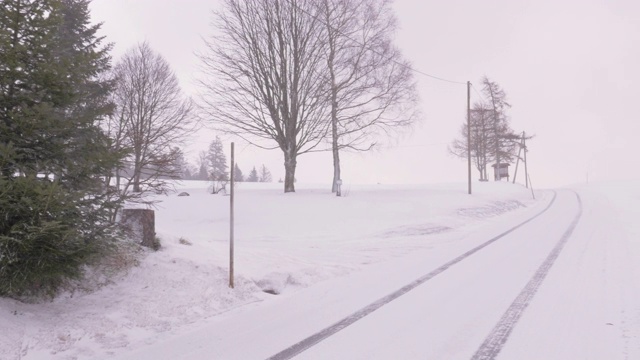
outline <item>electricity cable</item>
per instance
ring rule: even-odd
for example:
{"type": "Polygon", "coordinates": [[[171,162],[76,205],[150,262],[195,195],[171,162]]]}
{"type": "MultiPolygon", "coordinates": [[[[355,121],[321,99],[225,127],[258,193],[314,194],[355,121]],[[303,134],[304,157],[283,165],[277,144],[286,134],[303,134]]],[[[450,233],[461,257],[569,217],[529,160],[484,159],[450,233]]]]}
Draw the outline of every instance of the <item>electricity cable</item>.
{"type": "MultiPolygon", "coordinates": [[[[288,0],[291,5],[299,10],[303,13],[317,21],[324,23],[334,31],[338,33],[346,38],[359,45],[365,47],[366,50],[373,52],[379,55],[384,55],[372,48],[367,46],[338,30],[331,25],[319,19],[317,16],[310,13],[307,10],[303,9],[293,2],[293,0],[288,0]]],[[[466,82],[455,81],[432,75],[414,68],[412,66],[399,62],[395,60],[391,60],[398,65],[406,68],[415,73],[434,79],[449,83],[462,85],[466,85],[466,82]]]]}

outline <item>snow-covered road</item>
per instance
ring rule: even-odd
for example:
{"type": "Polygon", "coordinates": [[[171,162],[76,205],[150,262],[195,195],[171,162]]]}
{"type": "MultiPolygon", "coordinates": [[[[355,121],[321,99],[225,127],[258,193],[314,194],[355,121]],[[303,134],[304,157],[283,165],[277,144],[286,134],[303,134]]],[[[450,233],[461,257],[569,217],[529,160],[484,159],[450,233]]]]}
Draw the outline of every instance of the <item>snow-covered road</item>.
{"type": "Polygon", "coordinates": [[[518,296],[523,300],[518,302],[522,311],[537,288],[524,286],[536,275],[542,264],[552,265],[554,259],[546,260],[563,236],[577,217],[580,209],[575,194],[568,191],[560,191],[554,204],[538,217],[520,227],[479,251],[466,257],[443,273],[342,331],[304,352],[297,358],[306,359],[340,358],[346,356],[351,359],[423,358],[428,359],[470,359],[477,350],[477,359],[491,358],[499,352],[501,341],[518,320],[510,306],[518,296]],[[505,319],[500,319],[507,309],[511,310],[505,319]],[[489,333],[488,341],[483,344],[483,340],[489,333]]]}
{"type": "Polygon", "coordinates": [[[162,357],[189,359],[262,359],[266,358],[327,359],[445,359],[493,358],[514,359],[631,359],[639,354],[637,324],[637,287],[633,282],[637,274],[628,271],[633,254],[626,247],[628,234],[616,234],[621,217],[614,212],[609,199],[588,191],[580,196],[569,190],[559,190],[555,199],[548,193],[547,200],[510,219],[502,226],[477,229],[465,239],[466,249],[451,245],[416,252],[403,258],[370,266],[366,270],[319,284],[265,304],[258,304],[217,317],[203,326],[164,342],[127,354],[132,359],[151,359],[162,357]],[[399,296],[392,295],[413,280],[422,283],[399,296]],[[491,239],[542,212],[541,215],[490,243],[491,239]]]}
{"type": "Polygon", "coordinates": [[[625,186],[608,185],[594,188],[585,187],[579,190],[583,203],[583,216],[539,291],[515,328],[499,359],[640,359],[640,266],[640,237],[638,193],[625,186]]]}

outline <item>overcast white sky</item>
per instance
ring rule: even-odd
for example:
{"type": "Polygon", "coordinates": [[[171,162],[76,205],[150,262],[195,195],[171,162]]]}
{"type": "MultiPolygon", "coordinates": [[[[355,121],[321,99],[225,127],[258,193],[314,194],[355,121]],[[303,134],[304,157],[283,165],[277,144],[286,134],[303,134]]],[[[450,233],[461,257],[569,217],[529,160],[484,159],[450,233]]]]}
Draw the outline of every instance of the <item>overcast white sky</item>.
{"type": "MultiPolygon", "coordinates": [[[[401,27],[396,36],[397,44],[416,69],[440,77],[462,82],[469,80],[480,90],[480,78],[485,74],[504,88],[513,107],[510,112],[513,129],[537,135],[529,144],[529,172],[535,187],[559,186],[585,181],[588,172],[590,181],[640,178],[637,146],[640,138],[640,0],[464,0],[430,1],[396,0],[394,7],[401,27]]],[[[466,115],[466,87],[416,75],[419,82],[423,119],[413,132],[398,140],[396,147],[362,154],[344,154],[343,159],[343,178],[346,185],[356,183],[424,183],[466,181],[466,161],[448,156],[447,146],[457,135],[466,115]]],[[[187,94],[195,96],[197,91],[193,79],[197,74],[198,60],[194,53],[204,48],[202,38],[210,34],[211,11],[220,6],[216,0],[94,0],[91,7],[93,21],[104,22],[102,34],[115,44],[114,61],[131,46],[145,40],[169,61],[187,94]]],[[[278,150],[264,151],[238,144],[237,162],[246,174],[255,165],[267,164],[276,180],[284,175],[282,155],[278,150]]],[[[302,155],[298,160],[298,181],[331,183],[331,153],[302,155]]],[[[213,134],[202,131],[198,140],[191,145],[189,157],[194,160],[198,151],[205,149],[213,134]]]]}

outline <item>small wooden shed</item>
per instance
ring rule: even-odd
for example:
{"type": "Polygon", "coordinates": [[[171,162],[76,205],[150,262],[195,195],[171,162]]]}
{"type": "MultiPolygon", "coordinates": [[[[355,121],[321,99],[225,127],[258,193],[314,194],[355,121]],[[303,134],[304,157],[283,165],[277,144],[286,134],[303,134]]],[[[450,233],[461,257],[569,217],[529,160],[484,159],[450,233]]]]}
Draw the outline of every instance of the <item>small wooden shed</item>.
{"type": "Polygon", "coordinates": [[[507,181],[509,181],[509,168],[510,164],[508,163],[500,163],[498,168],[497,164],[493,164],[492,166],[494,170],[494,178],[497,182],[503,178],[507,178],[507,181]]]}

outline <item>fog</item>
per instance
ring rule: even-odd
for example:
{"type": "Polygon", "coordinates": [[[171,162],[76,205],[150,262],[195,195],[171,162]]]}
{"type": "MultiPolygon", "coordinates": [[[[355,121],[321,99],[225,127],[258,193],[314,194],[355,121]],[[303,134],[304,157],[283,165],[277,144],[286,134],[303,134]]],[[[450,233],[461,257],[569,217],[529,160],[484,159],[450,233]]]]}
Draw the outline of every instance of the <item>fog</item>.
{"type": "MultiPolygon", "coordinates": [[[[639,161],[634,150],[640,130],[636,106],[639,93],[633,85],[640,83],[640,2],[603,0],[527,1],[490,0],[482,2],[455,0],[445,2],[397,0],[394,5],[400,28],[396,35],[396,43],[418,72],[457,82],[471,81],[477,91],[481,90],[480,79],[485,75],[502,86],[512,106],[509,112],[512,129],[536,136],[529,142],[528,167],[533,185],[537,187],[559,186],[576,183],[640,178],[639,161]]],[[[458,134],[466,115],[466,86],[416,73],[421,99],[422,118],[415,128],[376,151],[343,155],[342,173],[345,184],[368,183],[429,183],[466,181],[466,160],[450,156],[446,147],[458,134]]],[[[91,7],[93,21],[103,23],[102,33],[114,46],[114,61],[127,49],[145,40],[171,63],[186,93],[196,98],[198,90],[193,79],[198,76],[199,61],[195,53],[204,49],[202,38],[210,35],[212,12],[220,6],[217,1],[193,0],[94,0],[91,7]]],[[[264,164],[270,168],[275,180],[284,177],[282,152],[259,150],[232,138],[224,138],[225,142],[236,141],[239,150],[236,159],[243,172],[264,164]]],[[[300,156],[296,176],[298,181],[330,184],[332,173],[330,152],[300,156]]],[[[193,162],[199,151],[205,149],[215,134],[203,129],[188,148],[188,156],[193,162]]],[[[472,102],[478,98],[476,91],[472,91],[472,102]]]]}

